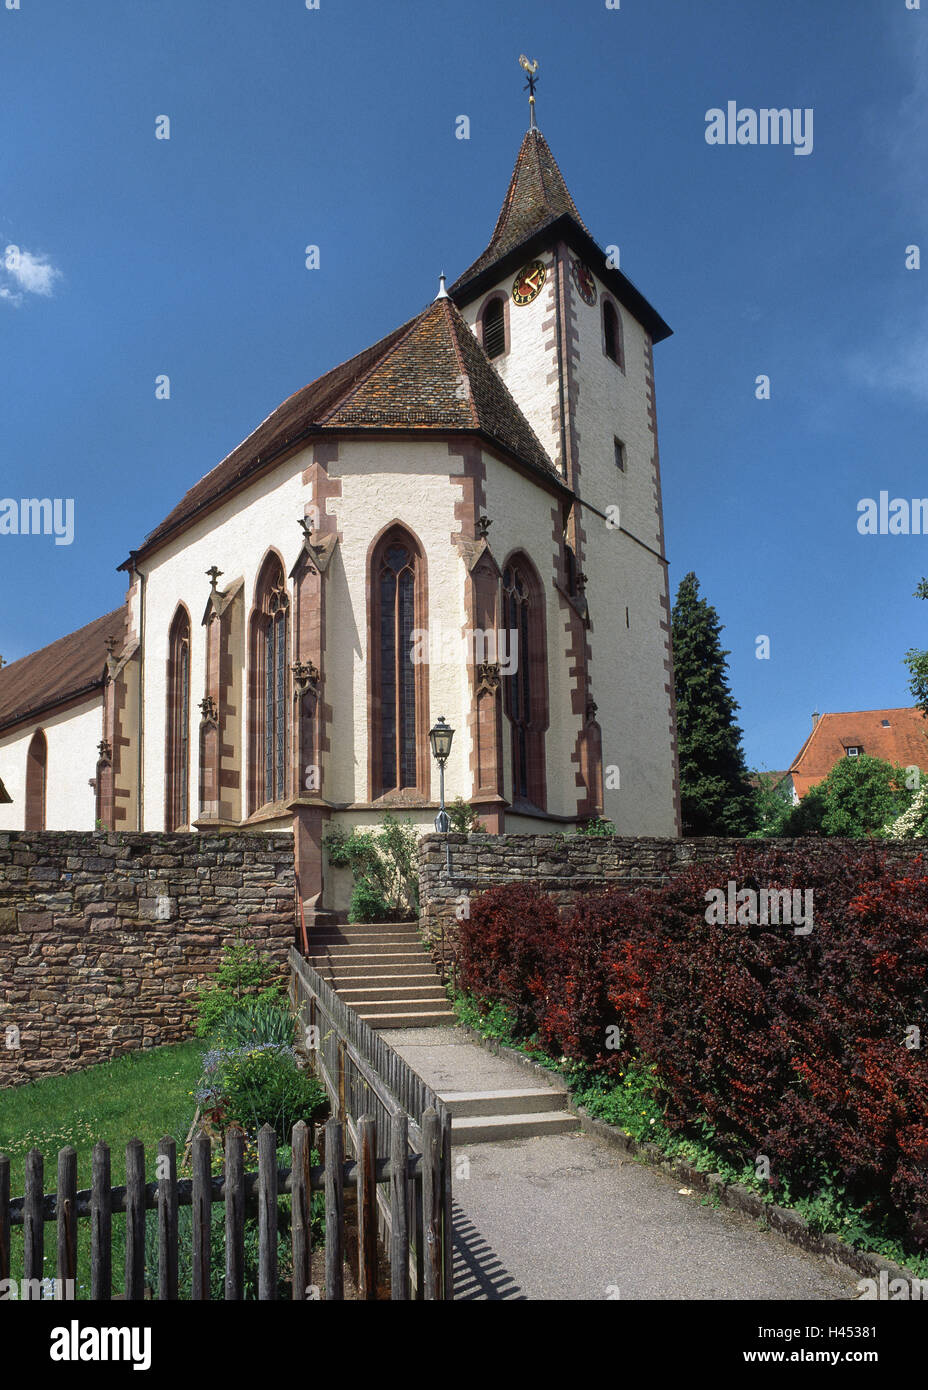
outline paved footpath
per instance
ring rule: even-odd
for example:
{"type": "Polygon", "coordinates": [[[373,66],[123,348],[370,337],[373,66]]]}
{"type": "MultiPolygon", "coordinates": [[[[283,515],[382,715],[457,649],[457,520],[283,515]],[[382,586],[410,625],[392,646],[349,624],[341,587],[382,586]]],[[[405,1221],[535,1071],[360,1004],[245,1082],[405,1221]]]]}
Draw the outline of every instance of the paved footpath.
{"type": "MultiPolygon", "coordinates": [[[[470,1175],[455,1178],[455,1298],[460,1299],[602,1300],[609,1298],[679,1300],[849,1300],[856,1296],[856,1278],[791,1245],[774,1232],[761,1232],[752,1220],[727,1209],[701,1206],[700,1195],[681,1195],[679,1182],[657,1169],[636,1162],[604,1140],[580,1132],[472,1145],[454,1151],[456,1161],[466,1154],[470,1175]]],[[[496,1089],[544,1084],[537,1074],[474,1043],[458,1028],[387,1030],[382,1035],[436,1091],[496,1089]]]]}

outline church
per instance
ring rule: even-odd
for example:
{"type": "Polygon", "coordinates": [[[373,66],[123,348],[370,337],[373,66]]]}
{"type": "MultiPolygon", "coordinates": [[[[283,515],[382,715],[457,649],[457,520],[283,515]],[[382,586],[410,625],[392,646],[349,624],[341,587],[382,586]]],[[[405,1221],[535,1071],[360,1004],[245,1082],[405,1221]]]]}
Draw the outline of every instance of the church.
{"type": "Polygon", "coordinates": [[[429,729],[443,716],[455,732],[444,774],[448,799],[464,798],[490,834],[569,832],[592,817],[608,817],[623,836],[679,836],[680,824],[667,561],[665,557],[652,347],[670,334],[668,325],[594,240],[534,119],[534,107],[488,247],[425,311],[292,395],[192,488],[122,563],[128,589],[123,606],[0,671],[0,830],[221,831],[242,828],[292,831],[307,926],[317,911],[346,907],[348,886],[326,869],[323,842],[329,826],[376,826],[387,809],[430,831],[438,808],[439,767],[431,755],[429,729]]]}

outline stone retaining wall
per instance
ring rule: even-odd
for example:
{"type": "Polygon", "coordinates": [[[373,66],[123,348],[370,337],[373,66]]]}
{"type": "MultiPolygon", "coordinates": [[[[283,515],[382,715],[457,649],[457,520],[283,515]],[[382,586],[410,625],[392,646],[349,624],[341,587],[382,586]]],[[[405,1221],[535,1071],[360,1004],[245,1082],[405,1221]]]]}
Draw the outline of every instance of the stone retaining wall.
{"type": "Polygon", "coordinates": [[[0,1087],[79,1068],[129,1051],[189,1038],[195,988],[217,969],[222,946],[238,933],[285,966],[295,930],[295,889],[292,835],[264,833],[201,834],[0,832],[0,1087]],[[19,1047],[7,1047],[7,1029],[18,1029],[19,1047]]]}
{"type": "MultiPolygon", "coordinates": [[[[419,843],[420,923],[438,959],[443,935],[447,948],[467,907],[468,896],[494,885],[523,881],[537,883],[553,897],[562,911],[569,910],[582,894],[622,883],[660,885],[668,876],[696,862],[729,861],[745,841],[732,838],[711,837],[675,839],[565,835],[427,835],[419,843]],[[450,850],[451,874],[446,868],[446,842],[450,850]]],[[[836,845],[866,850],[868,841],[825,839],[748,841],[757,851],[801,845],[833,850],[836,845]]],[[[928,855],[928,840],[877,842],[895,861],[906,863],[919,854],[928,855]]]]}

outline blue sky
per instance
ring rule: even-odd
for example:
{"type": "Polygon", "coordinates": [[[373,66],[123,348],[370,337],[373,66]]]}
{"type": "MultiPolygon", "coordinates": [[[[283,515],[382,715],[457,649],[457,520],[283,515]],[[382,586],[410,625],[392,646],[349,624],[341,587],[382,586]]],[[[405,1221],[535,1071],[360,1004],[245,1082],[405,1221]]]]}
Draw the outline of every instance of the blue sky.
{"type": "Polygon", "coordinates": [[[928,0],[915,11],[898,0],[622,0],[618,11],[599,1],[322,0],[314,11],[301,0],[98,0],[87,6],[68,0],[0,0],[0,248],[20,247],[18,265],[0,268],[0,495],[74,498],[75,542],[0,535],[0,651],[10,661],[119,605],[125,584],[115,568],[186,491],[291,392],[412,316],[434,297],[439,270],[456,276],[487,244],[527,121],[518,53],[539,59],[538,122],[597,241],[621,246],[623,269],[667,319],[675,335],[655,350],[666,529],[672,589],[691,568],[722,618],[750,764],[785,768],[820,711],[910,704],[902,653],[928,641],[928,605],[910,596],[928,566],[928,536],[857,534],[859,499],[928,496],[928,270],[905,270],[905,247],[928,249],[928,0]],[[812,107],[815,145],[807,158],[781,147],[707,145],[705,112],[732,99],[741,107],[812,107]],[[305,270],[303,247],[320,245],[321,269],[305,270]],[[170,375],[171,401],[155,400],[155,376],[170,375]],[[171,141],[155,140],[155,120],[170,115],[171,141]],[[771,377],[771,400],[754,398],[758,375],[771,377]],[[457,115],[471,117],[471,139],[455,139],[457,115]],[[755,638],[770,637],[771,659],[755,659],[755,638]]]}

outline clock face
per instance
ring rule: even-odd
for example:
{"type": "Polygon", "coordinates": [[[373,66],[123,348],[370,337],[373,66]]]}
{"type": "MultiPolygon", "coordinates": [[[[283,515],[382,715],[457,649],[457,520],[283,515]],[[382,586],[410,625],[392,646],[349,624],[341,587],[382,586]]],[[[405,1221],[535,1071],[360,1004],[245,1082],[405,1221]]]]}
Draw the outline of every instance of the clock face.
{"type": "Polygon", "coordinates": [[[578,292],[587,304],[592,305],[596,303],[597,293],[595,280],[589,268],[575,258],[572,262],[572,273],[578,292]]]}
{"type": "Polygon", "coordinates": [[[546,267],[540,260],[535,260],[523,267],[514,280],[512,294],[513,301],[518,305],[526,305],[531,303],[539,294],[545,282],[546,276],[546,267]]]}

